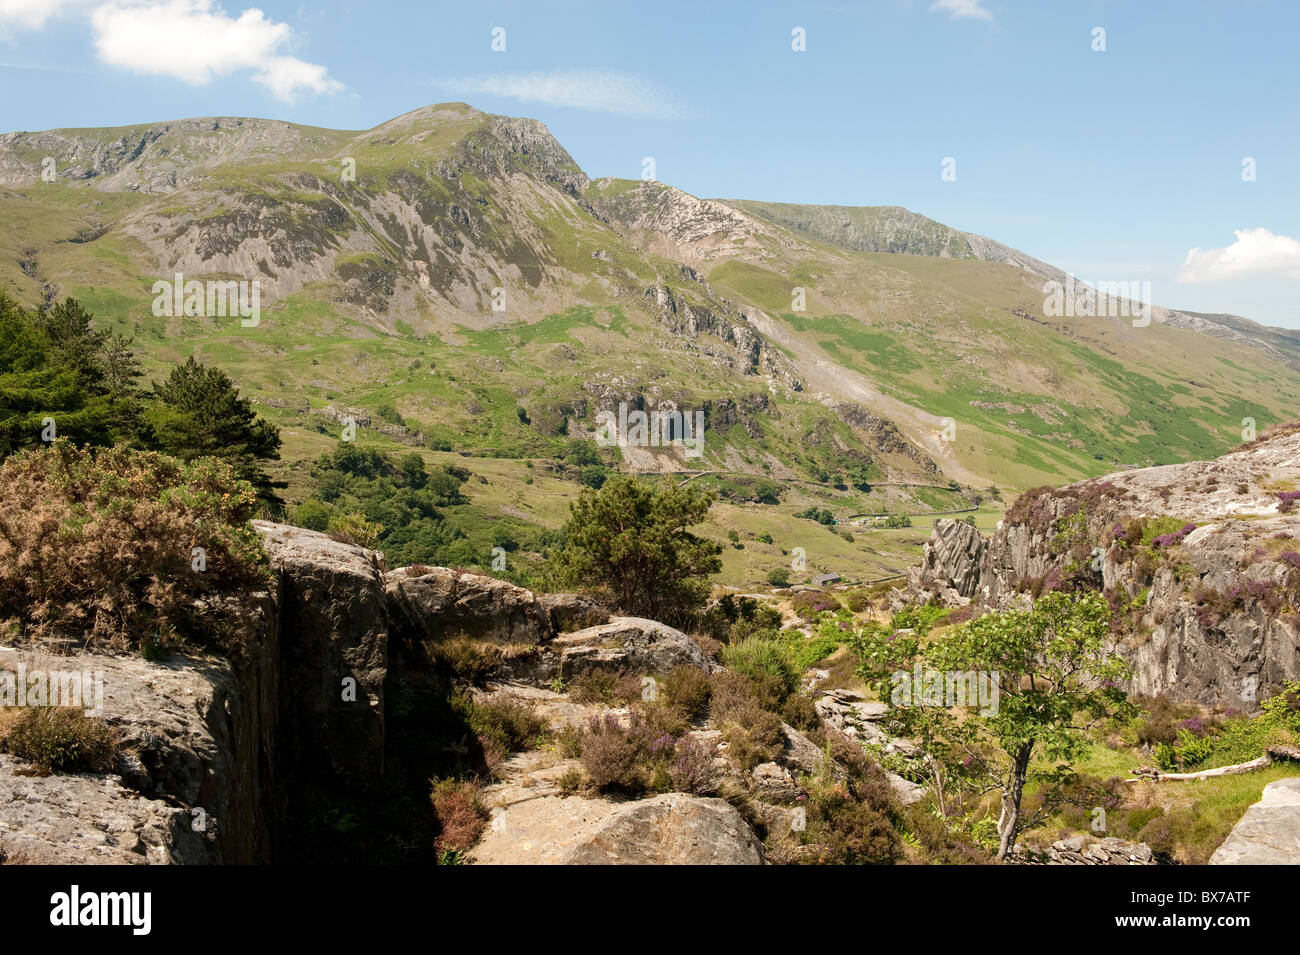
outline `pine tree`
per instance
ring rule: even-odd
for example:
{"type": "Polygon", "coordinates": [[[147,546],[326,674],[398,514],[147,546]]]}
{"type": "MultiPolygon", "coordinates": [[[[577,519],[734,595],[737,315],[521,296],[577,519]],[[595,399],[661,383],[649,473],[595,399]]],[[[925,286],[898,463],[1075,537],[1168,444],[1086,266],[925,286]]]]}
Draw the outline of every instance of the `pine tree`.
{"type": "Polygon", "coordinates": [[[272,482],[262,467],[262,461],[278,459],[281,442],[278,428],[257,415],[249,400],[240,396],[236,385],[224,372],[198,362],[191,356],[185,363],[174,367],[165,382],[153,384],[157,403],[149,410],[148,418],[153,434],[153,442],[157,449],[186,461],[205,456],[219,457],[231,463],[239,477],[252,483],[264,500],[275,501],[273,488],[284,485],[272,482]]]}

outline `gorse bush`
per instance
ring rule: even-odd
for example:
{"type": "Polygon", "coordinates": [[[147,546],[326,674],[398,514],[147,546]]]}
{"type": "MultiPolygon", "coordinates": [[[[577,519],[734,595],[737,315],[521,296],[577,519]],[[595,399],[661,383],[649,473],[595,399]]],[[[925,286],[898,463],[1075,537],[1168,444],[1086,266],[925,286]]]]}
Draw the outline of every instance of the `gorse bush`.
{"type": "Polygon", "coordinates": [[[0,465],[0,615],[17,621],[20,632],[32,637],[54,634],[75,635],[117,649],[147,642],[164,646],[179,636],[217,643],[220,649],[235,650],[227,622],[221,597],[265,586],[270,576],[259,536],[248,523],[258,503],[252,485],[236,479],[229,465],[207,458],[186,464],[159,454],[114,447],[94,454],[60,439],[47,448],[18,453],[0,465]]]}

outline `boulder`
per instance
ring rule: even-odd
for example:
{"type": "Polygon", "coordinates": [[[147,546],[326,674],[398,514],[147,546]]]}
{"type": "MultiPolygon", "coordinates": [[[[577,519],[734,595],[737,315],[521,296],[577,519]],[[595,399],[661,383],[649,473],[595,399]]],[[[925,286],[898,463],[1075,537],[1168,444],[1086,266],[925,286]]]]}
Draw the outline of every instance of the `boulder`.
{"type": "Polygon", "coordinates": [[[835,690],[825,694],[814,703],[816,712],[825,724],[849,736],[868,744],[885,746],[890,738],[879,725],[889,709],[885,703],[861,700],[859,695],[850,691],[835,690]]]}
{"type": "Polygon", "coordinates": [[[926,788],[899,775],[890,771],[885,771],[886,778],[893,793],[897,799],[905,805],[912,805],[924,799],[926,794],[926,788]]]}
{"type": "Polygon", "coordinates": [[[988,544],[976,528],[962,521],[949,518],[936,519],[931,535],[924,548],[922,563],[908,573],[910,589],[917,595],[933,592],[947,605],[964,605],[979,594],[982,582],[981,570],[988,544]]]}
{"type": "Polygon", "coordinates": [[[665,674],[678,665],[691,665],[707,672],[717,668],[700,647],[684,633],[659,622],[637,617],[616,617],[606,624],[561,635],[555,639],[554,646],[559,654],[559,673],[567,681],[587,671],[600,670],[612,672],[623,671],[640,674],[665,674]]]}
{"type": "Polygon", "coordinates": [[[1272,782],[1265,786],[1260,800],[1249,808],[1209,860],[1210,865],[1300,865],[1300,777],[1291,777],[1272,782]]]}
{"type": "Polygon", "coordinates": [[[388,573],[385,578],[385,600],[393,623],[394,639],[441,641],[461,636],[500,644],[533,645],[549,639],[553,628],[546,608],[532,591],[495,578],[443,568],[419,568],[405,567],[388,573]]]}
{"type": "Polygon", "coordinates": [[[756,795],[763,800],[776,803],[793,802],[804,790],[798,784],[788,769],[774,762],[766,762],[758,765],[750,773],[752,784],[756,795]]]}
{"type": "Polygon", "coordinates": [[[592,600],[577,594],[547,594],[540,598],[549,618],[554,632],[560,634],[607,623],[611,617],[610,613],[592,600]]]}
{"type": "Polygon", "coordinates": [[[672,793],[624,803],[577,797],[545,796],[494,809],[494,821],[470,855],[476,864],[661,865],[756,865],[764,863],[762,845],[742,815],[724,800],[672,793]]]}

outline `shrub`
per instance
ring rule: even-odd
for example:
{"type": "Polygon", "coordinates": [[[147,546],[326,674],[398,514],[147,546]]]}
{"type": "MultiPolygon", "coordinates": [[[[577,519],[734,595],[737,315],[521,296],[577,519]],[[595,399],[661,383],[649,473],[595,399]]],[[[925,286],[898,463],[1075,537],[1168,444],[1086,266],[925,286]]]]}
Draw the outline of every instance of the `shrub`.
{"type": "Polygon", "coordinates": [[[817,845],[820,851],[814,860],[818,863],[835,865],[893,864],[899,861],[903,853],[902,841],[888,814],[873,805],[854,799],[845,786],[836,786],[814,791],[809,801],[807,827],[804,836],[805,843],[817,845]]]}
{"type": "Polygon", "coordinates": [[[114,447],[91,453],[60,439],[46,448],[20,453],[0,464],[0,616],[19,617],[31,637],[74,631],[115,650],[152,638],[165,645],[178,633],[216,644],[227,653],[239,649],[238,631],[228,625],[243,606],[226,605],[221,598],[265,586],[271,578],[258,533],[247,523],[258,503],[252,486],[236,479],[229,466],[209,458],[186,464],[156,453],[114,447]],[[205,604],[201,621],[195,606],[201,599],[205,604]]]}
{"type": "Polygon", "coordinates": [[[761,696],[770,697],[776,705],[797,688],[799,677],[786,646],[779,640],[755,636],[727,646],[723,651],[722,660],[724,665],[752,682],[761,696]]]}
{"type": "Polygon", "coordinates": [[[618,790],[631,794],[640,794],[649,784],[646,767],[654,738],[640,713],[632,712],[625,727],[615,715],[592,716],[581,741],[581,762],[593,785],[600,790],[618,790]]]}
{"type": "Polygon", "coordinates": [[[627,702],[639,699],[642,693],[640,677],[625,670],[615,672],[595,669],[591,669],[583,672],[574,677],[569,686],[569,692],[572,699],[577,702],[587,703],[610,702],[627,702]]]}
{"type": "Polygon", "coordinates": [[[801,518],[810,519],[826,526],[833,526],[836,522],[834,515],[830,510],[813,506],[812,506],[794,514],[795,518],[801,518]]]}
{"type": "Polygon", "coordinates": [[[440,863],[454,862],[478,840],[485,826],[487,814],[480,800],[478,786],[471,782],[448,778],[436,781],[431,792],[431,796],[435,825],[434,847],[440,863]]]}
{"type": "Polygon", "coordinates": [[[801,693],[793,693],[785,701],[781,708],[781,715],[785,722],[798,729],[805,731],[812,731],[821,728],[821,719],[811,698],[801,693]]]}
{"type": "Polygon", "coordinates": [[[560,754],[566,758],[579,758],[581,755],[583,732],[581,728],[573,725],[566,724],[556,733],[556,745],[560,754]]]}
{"type": "Polygon", "coordinates": [[[802,591],[794,596],[791,602],[792,609],[803,619],[810,619],[823,612],[834,612],[843,609],[841,604],[833,595],[819,591],[802,591]]]}
{"type": "Polygon", "coordinates": [[[102,720],[89,717],[77,708],[30,707],[21,709],[0,727],[0,747],[18,758],[35,764],[42,773],[61,772],[111,772],[116,768],[119,752],[118,734],[102,720]]]}
{"type": "Polygon", "coordinates": [[[711,701],[710,712],[714,722],[721,722],[730,716],[733,712],[747,704],[757,703],[757,699],[754,686],[748,678],[728,670],[722,670],[710,676],[711,690],[711,701]]]}
{"type": "Polygon", "coordinates": [[[586,777],[581,770],[575,767],[570,767],[557,779],[557,787],[563,795],[571,795],[581,790],[587,783],[586,777]]]}
{"type": "Polygon", "coordinates": [[[845,594],[845,603],[848,609],[853,613],[860,613],[870,608],[871,604],[871,593],[865,588],[856,588],[845,594]]]}
{"type": "Polygon", "coordinates": [[[351,511],[332,516],[328,524],[327,531],[330,537],[337,541],[373,550],[379,547],[384,530],[383,525],[366,519],[363,515],[351,511]]]}
{"type": "Polygon", "coordinates": [[[320,532],[326,532],[334,509],[322,500],[309,499],[293,509],[293,522],[302,527],[320,532]]]}
{"type": "Polygon", "coordinates": [[[818,636],[807,639],[799,638],[791,647],[794,666],[800,671],[810,668],[836,651],[839,646],[839,642],[831,636],[818,636]]]}
{"type": "Polygon", "coordinates": [[[1153,547],[1158,548],[1167,548],[1181,544],[1186,536],[1196,529],[1196,524],[1188,523],[1180,527],[1178,530],[1171,533],[1161,534],[1154,537],[1151,542],[1153,547]]]}
{"type": "Polygon", "coordinates": [[[745,770],[751,770],[758,764],[774,760],[784,752],[785,738],[780,717],[751,703],[735,708],[730,714],[724,732],[724,737],[728,745],[728,755],[745,770]]]}
{"type": "Polygon", "coordinates": [[[790,579],[789,571],[784,568],[776,568],[769,571],[766,576],[767,582],[774,587],[789,587],[790,579]]]}
{"type": "Polygon", "coordinates": [[[671,670],[662,682],[662,689],[669,703],[677,707],[689,718],[697,716],[709,702],[712,688],[708,675],[698,668],[688,665],[679,665],[671,670]]]}
{"type": "Polygon", "coordinates": [[[674,791],[703,795],[710,794],[717,789],[719,775],[714,763],[713,750],[708,745],[690,737],[685,737],[677,741],[673,749],[668,769],[669,782],[674,791]]]}
{"type": "Polygon", "coordinates": [[[495,743],[507,753],[531,748],[547,730],[545,722],[535,715],[530,708],[516,700],[506,697],[475,703],[470,706],[469,721],[470,728],[481,741],[495,743]]]}
{"type": "Polygon", "coordinates": [[[436,643],[433,650],[434,658],[450,671],[453,677],[467,685],[483,685],[502,658],[502,652],[499,646],[462,637],[436,643]]]}
{"type": "Polygon", "coordinates": [[[1188,705],[1175,702],[1162,695],[1147,699],[1140,698],[1136,701],[1147,713],[1134,724],[1137,742],[1144,746],[1153,746],[1158,743],[1173,744],[1177,739],[1178,723],[1193,716],[1195,712],[1194,708],[1188,705]]]}

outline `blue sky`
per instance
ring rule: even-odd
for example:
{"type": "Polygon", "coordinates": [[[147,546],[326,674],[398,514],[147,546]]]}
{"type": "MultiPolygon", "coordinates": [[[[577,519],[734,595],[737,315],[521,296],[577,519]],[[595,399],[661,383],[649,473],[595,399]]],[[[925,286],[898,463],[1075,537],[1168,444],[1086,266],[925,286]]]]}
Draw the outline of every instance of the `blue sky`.
{"type": "Polygon", "coordinates": [[[460,99],[488,111],[541,118],[590,175],[640,176],[642,157],[655,157],[657,178],[697,195],[853,205],[900,204],[955,227],[990,236],[1093,281],[1150,280],[1158,304],[1201,311],[1229,311],[1272,324],[1300,328],[1300,4],[1281,2],[1031,2],[1027,0],[892,0],[828,3],[403,2],[218,4],[211,0],[0,0],[0,131],[127,124],[200,115],[253,115],[339,128],[367,128],[426,103],[460,99]],[[956,180],[941,179],[944,157],[955,159],[956,180]],[[805,30],[806,50],[792,50],[792,30],[805,30]],[[505,51],[491,49],[497,26],[505,30],[505,51]],[[1255,181],[1243,181],[1244,158],[1254,159],[1255,181]],[[1105,52],[1094,50],[1094,28],[1104,28],[1105,52]]]}

